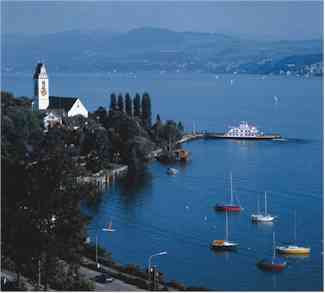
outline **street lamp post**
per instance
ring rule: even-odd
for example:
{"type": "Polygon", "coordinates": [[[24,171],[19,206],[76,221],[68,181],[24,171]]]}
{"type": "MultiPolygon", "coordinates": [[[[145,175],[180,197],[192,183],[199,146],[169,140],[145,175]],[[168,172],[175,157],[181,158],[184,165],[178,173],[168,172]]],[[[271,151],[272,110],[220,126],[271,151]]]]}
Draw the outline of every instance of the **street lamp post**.
{"type": "Polygon", "coordinates": [[[100,265],[98,261],[98,230],[96,233],[96,264],[98,270],[100,267],[100,265]]]}
{"type": "Polygon", "coordinates": [[[154,254],[150,256],[149,255],[148,262],[148,274],[149,288],[150,290],[150,275],[151,271],[150,273],[151,267],[151,259],[156,256],[166,255],[167,253],[168,252],[165,251],[161,252],[154,254]]]}

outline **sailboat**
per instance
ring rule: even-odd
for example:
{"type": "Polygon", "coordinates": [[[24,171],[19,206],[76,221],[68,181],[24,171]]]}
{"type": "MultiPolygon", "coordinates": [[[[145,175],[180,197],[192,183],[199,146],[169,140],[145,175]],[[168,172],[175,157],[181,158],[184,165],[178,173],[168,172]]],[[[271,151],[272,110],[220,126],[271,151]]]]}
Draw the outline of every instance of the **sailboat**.
{"type": "Polygon", "coordinates": [[[296,245],[297,241],[296,240],[296,212],[295,210],[294,217],[294,244],[292,245],[280,246],[276,247],[278,253],[282,254],[299,255],[305,255],[310,254],[311,250],[309,247],[305,247],[296,245]]]}
{"type": "Polygon", "coordinates": [[[111,232],[117,231],[116,230],[112,228],[112,219],[109,224],[108,223],[107,228],[102,228],[102,231],[111,232]]]}
{"type": "Polygon", "coordinates": [[[267,213],[267,194],[265,191],[265,204],[264,215],[259,212],[259,200],[258,203],[258,209],[257,214],[252,214],[251,217],[252,221],[255,222],[272,222],[275,218],[275,216],[273,216],[267,213]]]}
{"type": "Polygon", "coordinates": [[[225,240],[213,240],[212,245],[211,245],[213,249],[224,250],[233,250],[237,248],[239,244],[228,240],[228,233],[229,235],[228,226],[228,214],[226,211],[226,236],[225,240]]]}
{"type": "Polygon", "coordinates": [[[275,243],[275,232],[273,232],[273,254],[272,258],[267,258],[263,259],[257,263],[257,265],[260,269],[270,271],[276,271],[278,272],[283,270],[287,266],[287,262],[284,259],[280,257],[276,257],[275,250],[276,252],[275,243]]]}
{"type": "Polygon", "coordinates": [[[230,179],[231,195],[231,199],[229,204],[216,204],[215,209],[218,211],[223,211],[236,212],[240,212],[242,209],[243,208],[239,205],[234,204],[233,200],[233,196],[232,179],[232,173],[230,173],[230,179]]]}

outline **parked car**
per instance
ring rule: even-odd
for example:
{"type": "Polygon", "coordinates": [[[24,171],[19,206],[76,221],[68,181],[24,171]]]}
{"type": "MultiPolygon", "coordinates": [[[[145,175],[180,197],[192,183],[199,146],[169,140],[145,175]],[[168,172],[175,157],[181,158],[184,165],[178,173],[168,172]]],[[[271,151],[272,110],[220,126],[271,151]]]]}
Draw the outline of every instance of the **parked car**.
{"type": "Polygon", "coordinates": [[[113,282],[114,279],[108,274],[107,273],[103,273],[103,274],[95,276],[95,281],[99,283],[109,283],[113,282]]]}

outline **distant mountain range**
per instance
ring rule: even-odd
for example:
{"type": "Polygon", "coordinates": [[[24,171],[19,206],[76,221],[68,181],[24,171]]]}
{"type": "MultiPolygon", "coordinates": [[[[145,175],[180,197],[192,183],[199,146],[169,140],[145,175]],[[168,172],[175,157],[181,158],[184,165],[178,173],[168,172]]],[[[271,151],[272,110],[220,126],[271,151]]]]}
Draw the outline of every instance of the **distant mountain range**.
{"type": "Polygon", "coordinates": [[[197,71],[217,73],[232,72],[244,73],[277,74],[290,72],[304,74],[308,72],[322,74],[323,51],[322,40],[288,41],[264,41],[251,40],[217,33],[177,32],[165,29],[151,28],[140,28],[124,33],[117,33],[100,30],[92,31],[71,31],[35,36],[29,36],[17,34],[2,35],[2,72],[29,72],[33,70],[37,62],[41,60],[48,65],[50,72],[101,72],[122,71],[131,72],[143,70],[184,71],[197,71]]]}

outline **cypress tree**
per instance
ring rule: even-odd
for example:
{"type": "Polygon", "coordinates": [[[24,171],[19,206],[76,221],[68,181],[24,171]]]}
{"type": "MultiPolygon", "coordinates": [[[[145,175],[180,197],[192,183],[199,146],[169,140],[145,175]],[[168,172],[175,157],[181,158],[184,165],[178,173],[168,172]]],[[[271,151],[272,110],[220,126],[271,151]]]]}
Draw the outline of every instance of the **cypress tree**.
{"type": "Polygon", "coordinates": [[[179,131],[183,132],[184,131],[184,127],[182,123],[182,122],[179,121],[177,127],[179,131]]]}
{"type": "Polygon", "coordinates": [[[158,113],[156,116],[156,123],[160,123],[161,121],[160,115],[158,113]]]}
{"type": "Polygon", "coordinates": [[[117,109],[117,101],[115,93],[112,93],[110,96],[111,99],[110,110],[113,111],[117,109]]]}
{"type": "Polygon", "coordinates": [[[151,101],[150,97],[148,93],[144,93],[142,97],[142,119],[145,126],[149,128],[151,127],[151,101]]]}
{"type": "Polygon", "coordinates": [[[125,110],[128,116],[129,115],[131,118],[132,116],[132,101],[130,96],[129,93],[126,93],[125,98],[125,110]]]}
{"type": "Polygon", "coordinates": [[[134,111],[134,116],[136,117],[140,117],[141,113],[141,107],[140,96],[137,92],[133,101],[134,111]]]}
{"type": "Polygon", "coordinates": [[[118,109],[120,112],[124,112],[124,100],[122,95],[121,92],[118,96],[118,109]]]}

